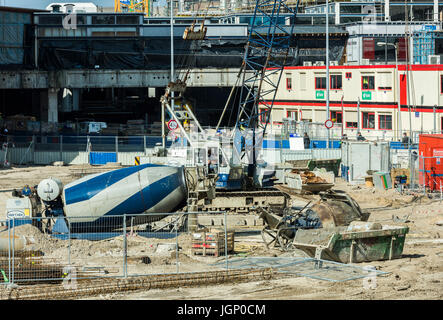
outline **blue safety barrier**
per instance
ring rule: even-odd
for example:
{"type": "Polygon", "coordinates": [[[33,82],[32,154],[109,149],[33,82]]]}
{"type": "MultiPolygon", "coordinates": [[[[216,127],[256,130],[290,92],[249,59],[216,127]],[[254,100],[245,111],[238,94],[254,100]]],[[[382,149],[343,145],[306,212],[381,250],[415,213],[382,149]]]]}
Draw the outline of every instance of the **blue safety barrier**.
{"type": "Polygon", "coordinates": [[[93,165],[104,165],[108,163],[109,162],[117,162],[117,153],[113,152],[90,152],[90,164],[93,165]]]}

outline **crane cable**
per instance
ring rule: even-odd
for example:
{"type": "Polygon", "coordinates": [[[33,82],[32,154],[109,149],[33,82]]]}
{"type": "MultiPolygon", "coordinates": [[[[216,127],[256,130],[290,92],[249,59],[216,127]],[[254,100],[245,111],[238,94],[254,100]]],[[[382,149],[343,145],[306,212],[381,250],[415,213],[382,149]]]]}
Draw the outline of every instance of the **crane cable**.
{"type": "MultiPolygon", "coordinates": [[[[195,66],[195,54],[201,46],[199,45],[203,39],[198,40],[192,40],[192,43],[190,45],[191,53],[186,54],[182,55],[180,73],[179,71],[180,77],[178,77],[181,81],[185,82],[188,75],[191,69],[191,68],[195,66]]],[[[191,26],[194,26],[197,24],[201,6],[202,1],[199,1],[197,10],[194,14],[194,21],[191,26]]],[[[209,8],[214,0],[211,0],[207,6],[206,11],[201,19],[203,21],[202,26],[204,26],[204,22],[208,15],[209,8]]]]}

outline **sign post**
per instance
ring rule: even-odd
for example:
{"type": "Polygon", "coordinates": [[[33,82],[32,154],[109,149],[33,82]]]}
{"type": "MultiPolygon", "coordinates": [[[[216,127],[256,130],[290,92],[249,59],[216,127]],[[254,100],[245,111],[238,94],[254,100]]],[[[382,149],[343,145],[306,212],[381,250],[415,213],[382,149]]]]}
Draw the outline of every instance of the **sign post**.
{"type": "Polygon", "coordinates": [[[330,143],[329,135],[330,137],[329,131],[333,126],[333,121],[331,119],[327,119],[324,124],[328,131],[327,130],[328,134],[327,145],[327,149],[331,148],[330,147],[329,145],[330,143]]]}

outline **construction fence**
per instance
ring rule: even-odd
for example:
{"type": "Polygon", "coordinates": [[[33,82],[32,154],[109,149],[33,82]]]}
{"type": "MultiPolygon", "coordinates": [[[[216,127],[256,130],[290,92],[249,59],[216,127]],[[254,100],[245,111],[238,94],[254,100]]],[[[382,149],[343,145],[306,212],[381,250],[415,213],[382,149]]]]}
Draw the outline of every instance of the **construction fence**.
{"type": "MultiPolygon", "coordinates": [[[[130,137],[108,136],[8,136],[8,142],[2,145],[1,163],[5,163],[22,165],[31,163],[47,165],[57,161],[62,161],[67,164],[89,164],[98,165],[105,164],[109,162],[119,162],[123,165],[134,165],[134,160],[135,156],[148,155],[155,151],[155,146],[161,143],[161,137],[151,136],[136,136],[130,137]]],[[[168,146],[172,143],[168,140],[166,146],[168,146]]]]}
{"type": "Polygon", "coordinates": [[[232,277],[238,279],[257,274],[249,281],[256,281],[262,276],[271,276],[270,269],[284,276],[302,276],[329,281],[339,282],[379,275],[386,273],[374,269],[305,257],[262,257],[248,257],[247,245],[253,246],[250,241],[238,242],[235,237],[249,236],[260,237],[260,229],[247,231],[238,226],[233,229],[235,215],[224,212],[205,212],[204,215],[211,216],[213,226],[191,231],[191,222],[199,213],[181,213],[108,216],[99,218],[90,216],[80,217],[22,218],[14,217],[2,222],[3,226],[0,235],[0,299],[11,297],[11,291],[1,289],[34,285],[39,285],[30,294],[41,297],[53,291],[55,287],[50,287],[48,293],[39,290],[39,286],[55,285],[66,294],[65,290],[74,290],[83,283],[91,285],[93,280],[103,280],[97,285],[103,293],[105,283],[112,290],[122,289],[118,279],[139,279],[138,288],[144,284],[143,279],[149,279],[149,288],[163,288],[172,283],[178,284],[201,283],[205,285],[232,277]]]}
{"type": "MultiPolygon", "coordinates": [[[[11,218],[3,222],[4,230],[0,232],[0,283],[7,284],[13,283],[20,284],[59,282],[70,280],[80,280],[101,277],[112,278],[138,276],[144,275],[216,270],[221,268],[211,266],[205,262],[189,264],[189,256],[204,259],[227,257],[227,253],[233,252],[233,234],[226,228],[226,213],[213,213],[214,218],[224,224],[204,232],[188,233],[188,213],[158,214],[130,215],[97,217],[89,216],[82,217],[20,218],[11,218]]],[[[211,214],[205,211],[205,215],[211,214]]]]}

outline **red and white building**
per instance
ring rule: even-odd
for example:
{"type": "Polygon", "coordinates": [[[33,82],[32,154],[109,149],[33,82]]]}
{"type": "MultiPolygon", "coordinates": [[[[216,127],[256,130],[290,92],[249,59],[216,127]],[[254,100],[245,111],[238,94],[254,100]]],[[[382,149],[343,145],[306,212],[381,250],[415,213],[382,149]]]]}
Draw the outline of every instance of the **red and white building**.
{"type": "Polygon", "coordinates": [[[285,117],[297,121],[306,121],[316,123],[324,123],[328,118],[334,121],[333,137],[340,138],[342,131],[350,137],[355,137],[358,127],[365,138],[381,138],[399,140],[404,131],[409,133],[410,127],[417,132],[441,132],[443,128],[443,65],[409,65],[408,70],[406,65],[346,65],[342,66],[330,66],[330,86],[329,97],[330,115],[326,111],[326,66],[311,66],[287,67],[283,72],[270,118],[270,125],[274,133],[280,131],[285,117]]]}

